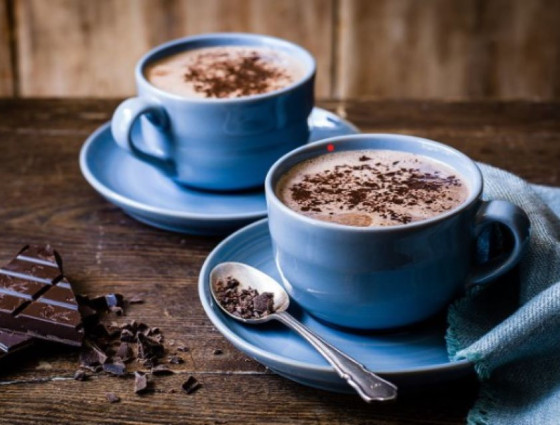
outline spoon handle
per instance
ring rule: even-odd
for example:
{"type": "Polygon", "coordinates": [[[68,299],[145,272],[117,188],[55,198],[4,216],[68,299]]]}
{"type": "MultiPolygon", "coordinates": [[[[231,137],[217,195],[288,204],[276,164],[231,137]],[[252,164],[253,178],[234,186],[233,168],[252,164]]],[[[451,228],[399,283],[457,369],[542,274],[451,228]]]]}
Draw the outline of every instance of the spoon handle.
{"type": "Polygon", "coordinates": [[[275,318],[295,331],[315,347],[318,351],[335,369],[339,375],[349,383],[366,402],[392,400],[396,398],[397,394],[397,387],[393,384],[387,381],[368,370],[361,364],[336,348],[317,335],[288,313],[284,311],[273,314],[275,318]]]}

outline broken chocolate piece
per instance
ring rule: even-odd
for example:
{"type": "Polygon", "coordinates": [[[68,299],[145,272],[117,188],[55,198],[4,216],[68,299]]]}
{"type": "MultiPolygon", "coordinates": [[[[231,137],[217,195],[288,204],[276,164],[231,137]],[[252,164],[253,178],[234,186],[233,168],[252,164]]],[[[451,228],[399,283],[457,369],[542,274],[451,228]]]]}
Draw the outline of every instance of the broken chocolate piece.
{"type": "Polygon", "coordinates": [[[114,361],[110,363],[108,362],[103,364],[103,370],[108,373],[118,376],[122,376],[126,374],[126,366],[122,361],[114,360],[114,361]]]}
{"type": "Polygon", "coordinates": [[[155,375],[166,375],[173,374],[174,372],[166,366],[162,364],[161,364],[151,368],[151,373],[155,375]]]}
{"type": "Polygon", "coordinates": [[[102,365],[107,361],[108,357],[104,351],[99,348],[96,344],[88,340],[80,353],[80,362],[81,366],[89,369],[95,371],[99,368],[96,367],[102,365]]]}
{"type": "Polygon", "coordinates": [[[70,284],[62,275],[60,256],[51,247],[25,246],[14,259],[0,269],[0,328],[26,333],[37,338],[61,342],[70,345],[81,346],[84,334],[82,320],[75,297],[70,284]]]}
{"type": "Polygon", "coordinates": [[[176,364],[180,364],[184,363],[184,360],[180,357],[176,355],[173,355],[168,357],[168,363],[178,365],[176,364]]]}
{"type": "Polygon", "coordinates": [[[123,297],[121,294],[115,293],[111,293],[113,294],[109,294],[105,295],[105,297],[106,303],[109,308],[114,307],[120,307],[122,308],[124,306],[123,297]]]}
{"type": "Polygon", "coordinates": [[[144,299],[137,295],[136,295],[127,300],[129,304],[140,304],[144,303],[144,299]]]}
{"type": "Polygon", "coordinates": [[[109,311],[117,315],[118,316],[122,316],[124,315],[124,311],[122,307],[116,306],[110,306],[109,309],[109,311]]]}
{"type": "Polygon", "coordinates": [[[120,401],[120,399],[117,395],[112,392],[107,392],[106,395],[107,400],[111,403],[116,403],[120,401]]]}
{"type": "Polygon", "coordinates": [[[90,307],[98,311],[108,311],[112,307],[124,307],[124,300],[122,295],[117,293],[111,293],[103,296],[99,296],[94,298],[90,298],[86,296],[82,296],[80,300],[82,304],[88,305],[90,307]]]}
{"type": "Polygon", "coordinates": [[[154,358],[160,358],[164,353],[164,347],[158,342],[149,337],[148,337],[141,333],[137,333],[137,341],[138,357],[143,360],[150,360],[154,358]]]}
{"type": "Polygon", "coordinates": [[[135,374],[134,391],[137,394],[141,394],[147,392],[149,389],[149,382],[146,374],[137,371],[137,372],[133,373],[135,374]]]}
{"type": "Polygon", "coordinates": [[[78,300],[78,310],[80,313],[82,317],[82,321],[84,324],[84,326],[95,323],[98,318],[98,314],[97,311],[87,305],[83,304],[80,304],[78,300]]]}
{"type": "Polygon", "coordinates": [[[274,294],[269,292],[264,292],[260,295],[259,291],[250,287],[244,289],[238,280],[228,275],[225,281],[219,280],[216,284],[215,290],[216,298],[223,309],[230,313],[243,319],[258,319],[274,313],[274,294]]]}
{"type": "Polygon", "coordinates": [[[136,338],[134,333],[131,330],[127,329],[122,329],[120,337],[120,340],[124,342],[135,342],[136,338]]]}
{"type": "Polygon", "coordinates": [[[115,356],[120,358],[123,362],[126,362],[132,359],[133,353],[133,351],[129,344],[125,342],[121,342],[121,343],[115,355],[115,356]]]}
{"type": "Polygon", "coordinates": [[[191,376],[182,384],[182,388],[187,394],[191,394],[198,390],[202,385],[192,376],[191,376]]]}
{"type": "Polygon", "coordinates": [[[86,373],[82,370],[77,370],[74,375],[73,378],[74,380],[81,381],[85,381],[87,378],[88,377],[86,373]]]}

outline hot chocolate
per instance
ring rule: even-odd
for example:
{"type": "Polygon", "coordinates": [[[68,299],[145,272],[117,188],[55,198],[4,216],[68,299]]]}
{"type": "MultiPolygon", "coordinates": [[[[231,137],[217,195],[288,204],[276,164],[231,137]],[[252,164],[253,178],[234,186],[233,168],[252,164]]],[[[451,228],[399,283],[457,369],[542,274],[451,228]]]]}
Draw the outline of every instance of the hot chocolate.
{"type": "Polygon", "coordinates": [[[290,55],[280,50],[265,47],[243,46],[221,46],[189,50],[162,58],[148,65],[145,70],[145,76],[153,85],[168,92],[190,98],[236,98],[257,95],[279,90],[292,84],[302,78],[305,72],[303,65],[290,55]]]}
{"type": "Polygon", "coordinates": [[[320,220],[361,227],[401,225],[428,219],[454,209],[465,201],[469,193],[467,185],[454,170],[439,162],[424,156],[399,151],[383,150],[355,150],[326,154],[297,164],[280,179],[276,188],[277,195],[286,206],[299,213],[320,220]]]}

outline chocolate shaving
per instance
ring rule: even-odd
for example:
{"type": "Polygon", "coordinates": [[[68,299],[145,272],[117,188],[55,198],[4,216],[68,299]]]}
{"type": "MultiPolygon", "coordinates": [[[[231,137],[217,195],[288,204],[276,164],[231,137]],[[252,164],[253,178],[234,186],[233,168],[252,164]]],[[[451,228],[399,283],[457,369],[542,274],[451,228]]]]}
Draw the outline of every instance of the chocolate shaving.
{"type": "Polygon", "coordinates": [[[80,362],[82,367],[85,367],[95,371],[97,370],[97,366],[102,365],[107,361],[108,357],[103,350],[102,350],[93,342],[88,340],[80,353],[80,362]]]}
{"type": "Polygon", "coordinates": [[[111,392],[107,392],[106,395],[107,400],[111,403],[116,403],[120,401],[120,398],[115,394],[111,392]]]}
{"type": "Polygon", "coordinates": [[[189,395],[195,392],[203,386],[192,376],[189,376],[189,377],[181,386],[184,392],[185,391],[189,395]]]}
{"type": "Polygon", "coordinates": [[[128,303],[131,304],[140,304],[144,303],[144,299],[137,295],[134,296],[128,299],[128,303]]]}
{"type": "Polygon", "coordinates": [[[133,330],[127,329],[126,328],[121,330],[120,339],[123,342],[135,342],[136,340],[135,332],[131,331],[133,330]]]}
{"type": "Polygon", "coordinates": [[[81,381],[85,381],[88,377],[88,375],[82,370],[77,370],[74,375],[73,378],[74,380],[81,381]]]}
{"type": "Polygon", "coordinates": [[[164,353],[164,347],[158,342],[148,337],[141,333],[137,333],[137,340],[138,358],[144,360],[150,360],[156,358],[160,358],[164,353]]]}
{"type": "Polygon", "coordinates": [[[103,366],[103,370],[108,373],[118,376],[122,376],[126,374],[126,366],[122,361],[114,360],[110,363],[104,363],[103,366]]]}
{"type": "Polygon", "coordinates": [[[438,169],[430,170],[431,165],[415,159],[409,159],[413,167],[403,166],[408,161],[380,161],[372,164],[370,156],[362,155],[357,158],[360,164],[351,161],[345,162],[317,172],[304,174],[287,187],[291,208],[310,216],[323,220],[359,226],[372,221],[362,219],[371,215],[382,219],[380,225],[395,224],[406,224],[419,219],[402,207],[414,206],[414,209],[424,211],[423,216],[430,217],[448,210],[455,204],[461,203],[460,194],[453,195],[458,199],[450,198],[450,194],[457,192],[457,188],[463,186],[463,182],[454,175],[446,175],[438,169]],[[358,217],[358,223],[352,224],[352,217],[358,217]],[[329,214],[315,214],[330,211],[329,214]]]}
{"type": "Polygon", "coordinates": [[[110,306],[109,309],[109,311],[117,315],[118,316],[122,316],[124,315],[124,311],[122,307],[118,306],[110,306]]]}
{"type": "Polygon", "coordinates": [[[172,355],[168,357],[168,363],[178,365],[176,364],[180,364],[184,363],[184,360],[180,357],[176,355],[172,355]]]}
{"type": "Polygon", "coordinates": [[[134,392],[137,394],[142,394],[148,391],[149,389],[149,383],[147,375],[138,371],[134,373],[135,377],[134,386],[134,392]]]}
{"type": "Polygon", "coordinates": [[[240,289],[240,281],[230,276],[225,281],[219,280],[216,284],[215,291],[216,297],[221,306],[227,311],[236,316],[246,319],[262,318],[274,312],[273,304],[273,294],[265,291],[261,295],[257,290],[250,287],[246,289],[240,289]]]}
{"type": "Polygon", "coordinates": [[[173,371],[166,366],[162,364],[158,365],[157,365],[151,368],[151,373],[155,375],[169,375],[174,373],[173,371]]]}
{"type": "Polygon", "coordinates": [[[133,353],[133,351],[129,343],[125,342],[121,342],[121,343],[115,355],[116,357],[120,358],[122,362],[127,362],[132,359],[133,353]]]}

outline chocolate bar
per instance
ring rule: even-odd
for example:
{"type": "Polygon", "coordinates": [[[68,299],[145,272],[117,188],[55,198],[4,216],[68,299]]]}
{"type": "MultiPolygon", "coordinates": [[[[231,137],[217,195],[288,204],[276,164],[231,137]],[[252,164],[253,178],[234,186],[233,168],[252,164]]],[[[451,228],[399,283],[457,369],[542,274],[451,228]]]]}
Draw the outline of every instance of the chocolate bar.
{"type": "Polygon", "coordinates": [[[27,347],[31,345],[34,338],[28,335],[0,329],[0,359],[14,352],[27,347]]]}
{"type": "Polygon", "coordinates": [[[0,269],[0,328],[23,333],[41,339],[60,342],[70,345],[81,346],[84,333],[81,316],[78,305],[70,284],[63,276],[61,259],[57,252],[48,246],[28,246],[22,249],[14,259],[0,269]]]}

